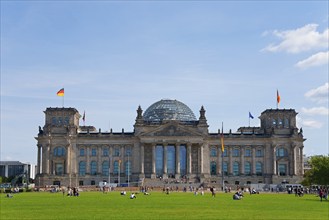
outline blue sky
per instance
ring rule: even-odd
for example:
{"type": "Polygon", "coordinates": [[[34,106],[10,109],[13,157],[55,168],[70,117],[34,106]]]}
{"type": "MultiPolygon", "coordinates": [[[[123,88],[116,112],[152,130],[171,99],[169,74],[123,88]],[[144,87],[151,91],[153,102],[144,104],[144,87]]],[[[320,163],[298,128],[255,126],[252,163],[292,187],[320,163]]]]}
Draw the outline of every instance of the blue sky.
{"type": "Polygon", "coordinates": [[[328,1],[322,1],[232,1],[95,1],[1,1],[1,160],[17,160],[36,163],[36,137],[39,127],[44,125],[44,110],[48,107],[62,107],[62,98],[56,96],[56,91],[65,87],[65,107],[74,107],[82,114],[86,111],[86,125],[92,125],[105,131],[111,127],[114,131],[132,131],[138,105],[145,111],[151,104],[164,98],[176,99],[188,105],[198,118],[201,105],[205,108],[210,132],[216,132],[224,121],[224,131],[235,131],[241,126],[248,126],[248,116],[249,110],[255,117],[251,122],[251,126],[259,126],[258,116],[267,108],[276,108],[276,92],[278,88],[281,97],[280,108],[294,108],[298,113],[298,127],[302,127],[306,138],[304,151],[306,155],[328,154],[328,1]]]}

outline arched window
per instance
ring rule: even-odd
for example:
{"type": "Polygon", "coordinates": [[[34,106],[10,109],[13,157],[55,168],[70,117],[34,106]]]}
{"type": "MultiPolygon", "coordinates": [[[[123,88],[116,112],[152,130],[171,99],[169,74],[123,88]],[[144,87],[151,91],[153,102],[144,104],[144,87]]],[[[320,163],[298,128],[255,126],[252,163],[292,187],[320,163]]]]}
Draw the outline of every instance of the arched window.
{"type": "Polygon", "coordinates": [[[238,176],[239,174],[239,163],[238,162],[234,162],[233,165],[233,174],[234,176],[238,176]]]}
{"type": "Polygon", "coordinates": [[[217,173],[217,165],[215,161],[212,161],[210,164],[210,169],[211,175],[216,175],[217,173]]]}
{"type": "Polygon", "coordinates": [[[56,147],[54,150],[54,156],[58,156],[57,157],[61,156],[65,156],[65,148],[63,147],[56,147]]]}
{"type": "Polygon", "coordinates": [[[244,174],[246,175],[250,175],[251,173],[251,166],[250,162],[245,162],[244,169],[244,174]]]}
{"type": "Polygon", "coordinates": [[[125,164],[125,172],[126,176],[131,175],[131,161],[126,161],[125,164]]]}
{"type": "Polygon", "coordinates": [[[104,161],[102,164],[102,175],[104,176],[108,176],[109,174],[109,162],[108,161],[104,161]]]}
{"type": "Polygon", "coordinates": [[[283,125],[283,122],[281,118],[278,118],[278,125],[281,126],[283,125]]]}
{"type": "Polygon", "coordinates": [[[228,163],[226,162],[223,163],[223,168],[222,172],[224,172],[224,175],[228,175],[228,163]]]}
{"type": "Polygon", "coordinates": [[[91,175],[96,175],[97,173],[97,162],[96,161],[92,161],[90,164],[90,171],[91,175]]]}
{"type": "Polygon", "coordinates": [[[212,157],[216,157],[217,155],[217,151],[215,147],[212,147],[211,149],[210,156],[212,157]]]}
{"type": "Polygon", "coordinates": [[[261,176],[262,174],[263,167],[261,162],[256,162],[256,175],[261,176]]]}
{"type": "Polygon", "coordinates": [[[86,162],[82,161],[79,163],[79,175],[84,176],[86,173],[86,162]]]}

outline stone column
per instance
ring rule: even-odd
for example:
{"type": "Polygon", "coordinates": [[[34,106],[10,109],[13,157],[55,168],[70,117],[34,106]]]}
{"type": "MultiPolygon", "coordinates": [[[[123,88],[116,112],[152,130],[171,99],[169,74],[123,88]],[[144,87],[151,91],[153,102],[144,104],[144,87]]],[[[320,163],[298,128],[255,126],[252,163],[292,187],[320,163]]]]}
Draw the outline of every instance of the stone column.
{"type": "Polygon", "coordinates": [[[292,175],[296,175],[296,161],[297,163],[296,159],[297,161],[296,154],[296,150],[298,149],[296,145],[293,145],[292,152],[292,164],[291,162],[292,166],[292,175]]]}
{"type": "Polygon", "coordinates": [[[141,149],[140,152],[140,173],[143,174],[144,174],[144,144],[142,144],[140,148],[141,149]]]}
{"type": "Polygon", "coordinates": [[[251,166],[252,166],[251,170],[251,174],[254,175],[256,174],[256,156],[255,158],[256,154],[256,151],[255,146],[252,146],[252,157],[251,166]]]}
{"type": "Polygon", "coordinates": [[[125,155],[124,152],[125,154],[125,149],[123,145],[121,145],[120,147],[119,145],[120,152],[119,159],[121,162],[120,164],[119,162],[120,170],[119,168],[120,172],[120,177],[122,172],[123,173],[125,174],[125,163],[126,165],[125,161],[126,163],[125,159],[125,155]]]}
{"type": "Polygon", "coordinates": [[[37,147],[38,147],[37,160],[37,174],[40,174],[41,172],[41,148],[42,146],[38,144],[37,147]]]}
{"type": "Polygon", "coordinates": [[[110,167],[109,174],[111,178],[111,174],[113,174],[114,165],[113,167],[114,163],[113,162],[113,146],[109,146],[109,169],[110,167]]]}
{"type": "Polygon", "coordinates": [[[97,175],[102,172],[101,166],[102,166],[101,156],[102,152],[102,147],[100,146],[95,146],[96,148],[96,170],[97,168],[96,172],[96,176],[97,175]]]}
{"type": "Polygon", "coordinates": [[[167,144],[164,144],[163,147],[163,158],[164,156],[163,161],[163,178],[167,178],[167,144]]]}
{"type": "Polygon", "coordinates": [[[87,157],[86,166],[86,174],[90,174],[91,170],[90,172],[90,146],[86,146],[86,159],[87,157]]]}
{"type": "Polygon", "coordinates": [[[50,167],[50,159],[51,155],[50,148],[50,143],[47,147],[46,154],[46,162],[45,173],[48,174],[52,174],[50,167]]]}
{"type": "Polygon", "coordinates": [[[65,148],[66,152],[66,158],[64,162],[64,167],[63,174],[69,174],[70,172],[70,162],[71,160],[70,155],[71,157],[70,152],[71,154],[70,149],[70,142],[67,146],[66,150],[65,148]]]}
{"type": "Polygon", "coordinates": [[[299,166],[300,172],[299,173],[300,175],[304,175],[304,163],[303,148],[305,146],[301,146],[300,149],[300,159],[299,166]]]}
{"type": "Polygon", "coordinates": [[[276,154],[276,148],[277,147],[273,146],[273,151],[272,149],[273,157],[273,170],[272,171],[273,175],[278,175],[277,170],[276,154]]]}
{"type": "Polygon", "coordinates": [[[242,146],[240,146],[240,163],[241,161],[240,166],[240,175],[244,175],[245,174],[244,169],[245,162],[244,159],[244,147],[242,146]]]}
{"type": "Polygon", "coordinates": [[[191,153],[192,149],[191,148],[192,144],[190,143],[188,143],[187,146],[187,175],[190,175],[191,174],[192,166],[192,158],[191,153]]]}
{"type": "Polygon", "coordinates": [[[156,178],[156,147],[154,143],[152,146],[152,171],[151,178],[154,179],[156,178]]]}
{"type": "Polygon", "coordinates": [[[232,149],[233,151],[232,147],[228,146],[227,145],[227,149],[224,150],[228,150],[229,157],[228,168],[228,175],[232,175],[233,174],[233,170],[232,157],[232,149]]]}
{"type": "Polygon", "coordinates": [[[204,148],[203,143],[201,146],[199,143],[199,150],[200,156],[199,154],[200,158],[199,156],[200,160],[199,159],[200,163],[200,173],[203,174],[204,172],[204,171],[203,167],[204,169],[203,164],[204,159],[203,156],[204,158],[203,152],[204,148]]]}
{"type": "Polygon", "coordinates": [[[180,144],[176,144],[175,152],[176,154],[176,171],[175,178],[178,179],[180,178],[180,144]]]}
{"type": "Polygon", "coordinates": [[[217,174],[220,175],[221,175],[223,169],[222,166],[222,162],[221,160],[223,151],[222,153],[221,150],[221,146],[218,146],[217,149],[217,174]]]}

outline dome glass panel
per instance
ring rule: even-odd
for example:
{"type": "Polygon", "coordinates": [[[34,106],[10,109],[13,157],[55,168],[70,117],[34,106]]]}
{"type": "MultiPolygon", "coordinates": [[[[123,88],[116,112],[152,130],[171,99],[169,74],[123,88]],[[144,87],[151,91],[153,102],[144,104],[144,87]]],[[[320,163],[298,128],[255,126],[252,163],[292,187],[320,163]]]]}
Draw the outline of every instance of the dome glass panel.
{"type": "Polygon", "coordinates": [[[163,99],[153,104],[147,109],[146,110],[143,115],[144,121],[154,122],[158,122],[164,120],[169,120],[190,121],[197,121],[196,117],[192,111],[188,106],[183,103],[176,100],[163,99]]]}

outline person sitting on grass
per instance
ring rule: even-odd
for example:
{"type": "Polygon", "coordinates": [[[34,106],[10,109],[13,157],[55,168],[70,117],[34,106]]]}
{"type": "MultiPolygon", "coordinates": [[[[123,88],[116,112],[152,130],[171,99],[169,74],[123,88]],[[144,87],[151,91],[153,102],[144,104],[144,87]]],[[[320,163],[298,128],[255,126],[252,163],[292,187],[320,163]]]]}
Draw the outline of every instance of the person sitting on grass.
{"type": "Polygon", "coordinates": [[[243,196],[242,192],[237,191],[233,196],[233,200],[241,200],[243,196]]]}
{"type": "Polygon", "coordinates": [[[136,197],[134,193],[133,192],[130,196],[130,199],[135,199],[136,197]]]}
{"type": "Polygon", "coordinates": [[[5,196],[8,198],[13,198],[13,195],[9,193],[5,196]]]}

